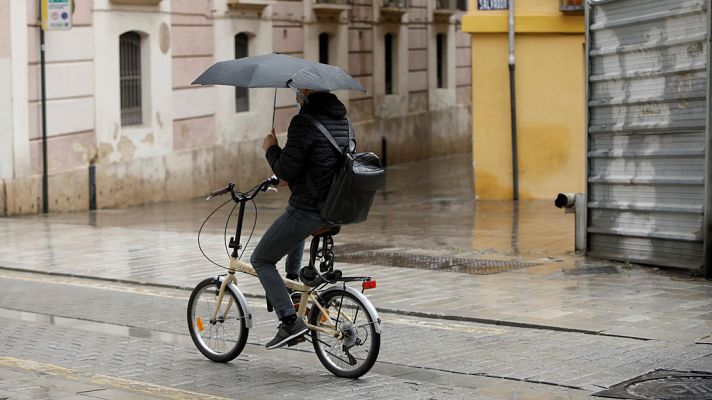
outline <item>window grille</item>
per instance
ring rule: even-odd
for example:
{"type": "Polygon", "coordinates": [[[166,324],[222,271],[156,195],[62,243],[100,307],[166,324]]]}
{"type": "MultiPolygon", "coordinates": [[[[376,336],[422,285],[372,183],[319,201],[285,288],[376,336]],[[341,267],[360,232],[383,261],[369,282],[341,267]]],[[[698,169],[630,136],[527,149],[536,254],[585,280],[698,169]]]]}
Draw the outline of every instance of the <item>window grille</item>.
{"type": "MultiPolygon", "coordinates": [[[[248,88],[236,87],[235,91],[236,107],[236,112],[242,112],[249,111],[249,95],[248,88]]],[[[235,36],[235,58],[237,59],[249,56],[248,55],[248,46],[249,38],[247,34],[243,33],[240,33],[235,36]]]]}
{"type": "Polygon", "coordinates": [[[120,88],[121,122],[122,126],[138,125],[143,123],[142,106],[142,89],[141,66],[141,38],[139,34],[135,32],[128,32],[120,35],[120,52],[119,56],[120,70],[120,88]]]}
{"type": "Polygon", "coordinates": [[[329,64],[329,35],[326,33],[321,33],[318,40],[319,46],[319,63],[329,64]]]}
{"type": "Polygon", "coordinates": [[[445,49],[446,43],[446,34],[437,34],[436,39],[436,48],[437,80],[437,88],[445,88],[445,69],[446,53],[445,49]]]}
{"type": "Polygon", "coordinates": [[[459,0],[436,0],[436,9],[441,10],[452,10],[457,9],[457,4],[459,0]]]}
{"type": "Polygon", "coordinates": [[[385,76],[386,94],[393,94],[393,35],[391,34],[385,34],[385,76]]]}
{"type": "Polygon", "coordinates": [[[386,8],[395,8],[399,9],[408,8],[409,6],[409,0],[383,0],[383,7],[386,8]]]}

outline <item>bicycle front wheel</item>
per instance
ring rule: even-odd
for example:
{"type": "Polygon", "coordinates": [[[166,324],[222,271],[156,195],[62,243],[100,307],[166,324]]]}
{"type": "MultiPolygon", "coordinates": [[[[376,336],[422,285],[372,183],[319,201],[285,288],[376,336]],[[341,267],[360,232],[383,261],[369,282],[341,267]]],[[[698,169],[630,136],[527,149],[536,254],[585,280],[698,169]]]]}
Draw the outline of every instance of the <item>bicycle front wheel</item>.
{"type": "Polygon", "coordinates": [[[357,378],[367,373],[375,363],[380,349],[380,333],[376,332],[375,324],[361,300],[344,289],[329,291],[321,296],[323,307],[327,313],[322,312],[318,307],[314,306],[310,309],[309,324],[326,328],[336,327],[341,336],[337,338],[315,330],[311,332],[312,342],[316,353],[324,367],[336,376],[350,378],[357,378]]]}
{"type": "Polygon", "coordinates": [[[244,310],[231,290],[226,289],[216,317],[211,321],[212,315],[216,308],[221,282],[213,278],[209,278],[199,283],[194,289],[190,297],[187,309],[187,316],[189,329],[192,340],[201,353],[209,359],[216,362],[229,362],[239,355],[244,348],[247,341],[248,331],[246,324],[244,310]]]}

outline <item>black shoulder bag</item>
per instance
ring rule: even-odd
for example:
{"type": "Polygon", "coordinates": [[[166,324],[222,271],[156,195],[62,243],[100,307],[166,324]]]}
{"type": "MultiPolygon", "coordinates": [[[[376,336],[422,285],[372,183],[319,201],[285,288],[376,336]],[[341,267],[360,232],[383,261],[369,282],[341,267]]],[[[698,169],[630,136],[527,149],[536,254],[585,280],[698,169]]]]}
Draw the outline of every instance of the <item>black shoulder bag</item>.
{"type": "MultiPolygon", "coordinates": [[[[385,173],[381,165],[380,159],[373,152],[356,153],[353,129],[350,121],[348,121],[349,137],[349,144],[342,150],[323,124],[310,114],[301,114],[308,120],[324,135],[342,157],[333,178],[331,186],[325,200],[319,207],[321,216],[328,222],[334,224],[348,224],[361,222],[366,220],[374,200],[376,191],[383,189],[385,181],[385,173]]],[[[310,177],[307,173],[307,180],[314,195],[318,198],[320,197],[310,177]]]]}

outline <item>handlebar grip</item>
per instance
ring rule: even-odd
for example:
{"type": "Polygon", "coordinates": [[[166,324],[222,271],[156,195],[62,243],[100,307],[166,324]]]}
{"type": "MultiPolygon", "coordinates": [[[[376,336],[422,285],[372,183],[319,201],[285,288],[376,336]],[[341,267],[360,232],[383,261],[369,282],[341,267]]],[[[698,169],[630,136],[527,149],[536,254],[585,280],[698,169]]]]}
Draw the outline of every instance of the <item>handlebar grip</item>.
{"type": "Polygon", "coordinates": [[[209,194],[209,197],[214,197],[223,195],[227,193],[228,192],[228,188],[224,188],[219,190],[214,191],[209,194]]]}
{"type": "Polygon", "coordinates": [[[208,199],[219,196],[223,195],[229,192],[234,188],[234,184],[232,182],[228,182],[227,186],[225,188],[214,191],[209,194],[208,199]]]}

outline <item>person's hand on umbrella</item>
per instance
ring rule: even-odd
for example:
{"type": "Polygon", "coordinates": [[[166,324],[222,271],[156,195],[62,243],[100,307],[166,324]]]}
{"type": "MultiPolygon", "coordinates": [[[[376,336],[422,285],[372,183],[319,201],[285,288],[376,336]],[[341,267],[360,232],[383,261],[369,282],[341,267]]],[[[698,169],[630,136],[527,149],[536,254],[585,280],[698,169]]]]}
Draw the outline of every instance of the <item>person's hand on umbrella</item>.
{"type": "Polygon", "coordinates": [[[267,134],[263,141],[262,147],[264,151],[267,151],[270,147],[274,145],[278,145],[278,143],[274,129],[272,129],[270,133],[267,134]]]}

